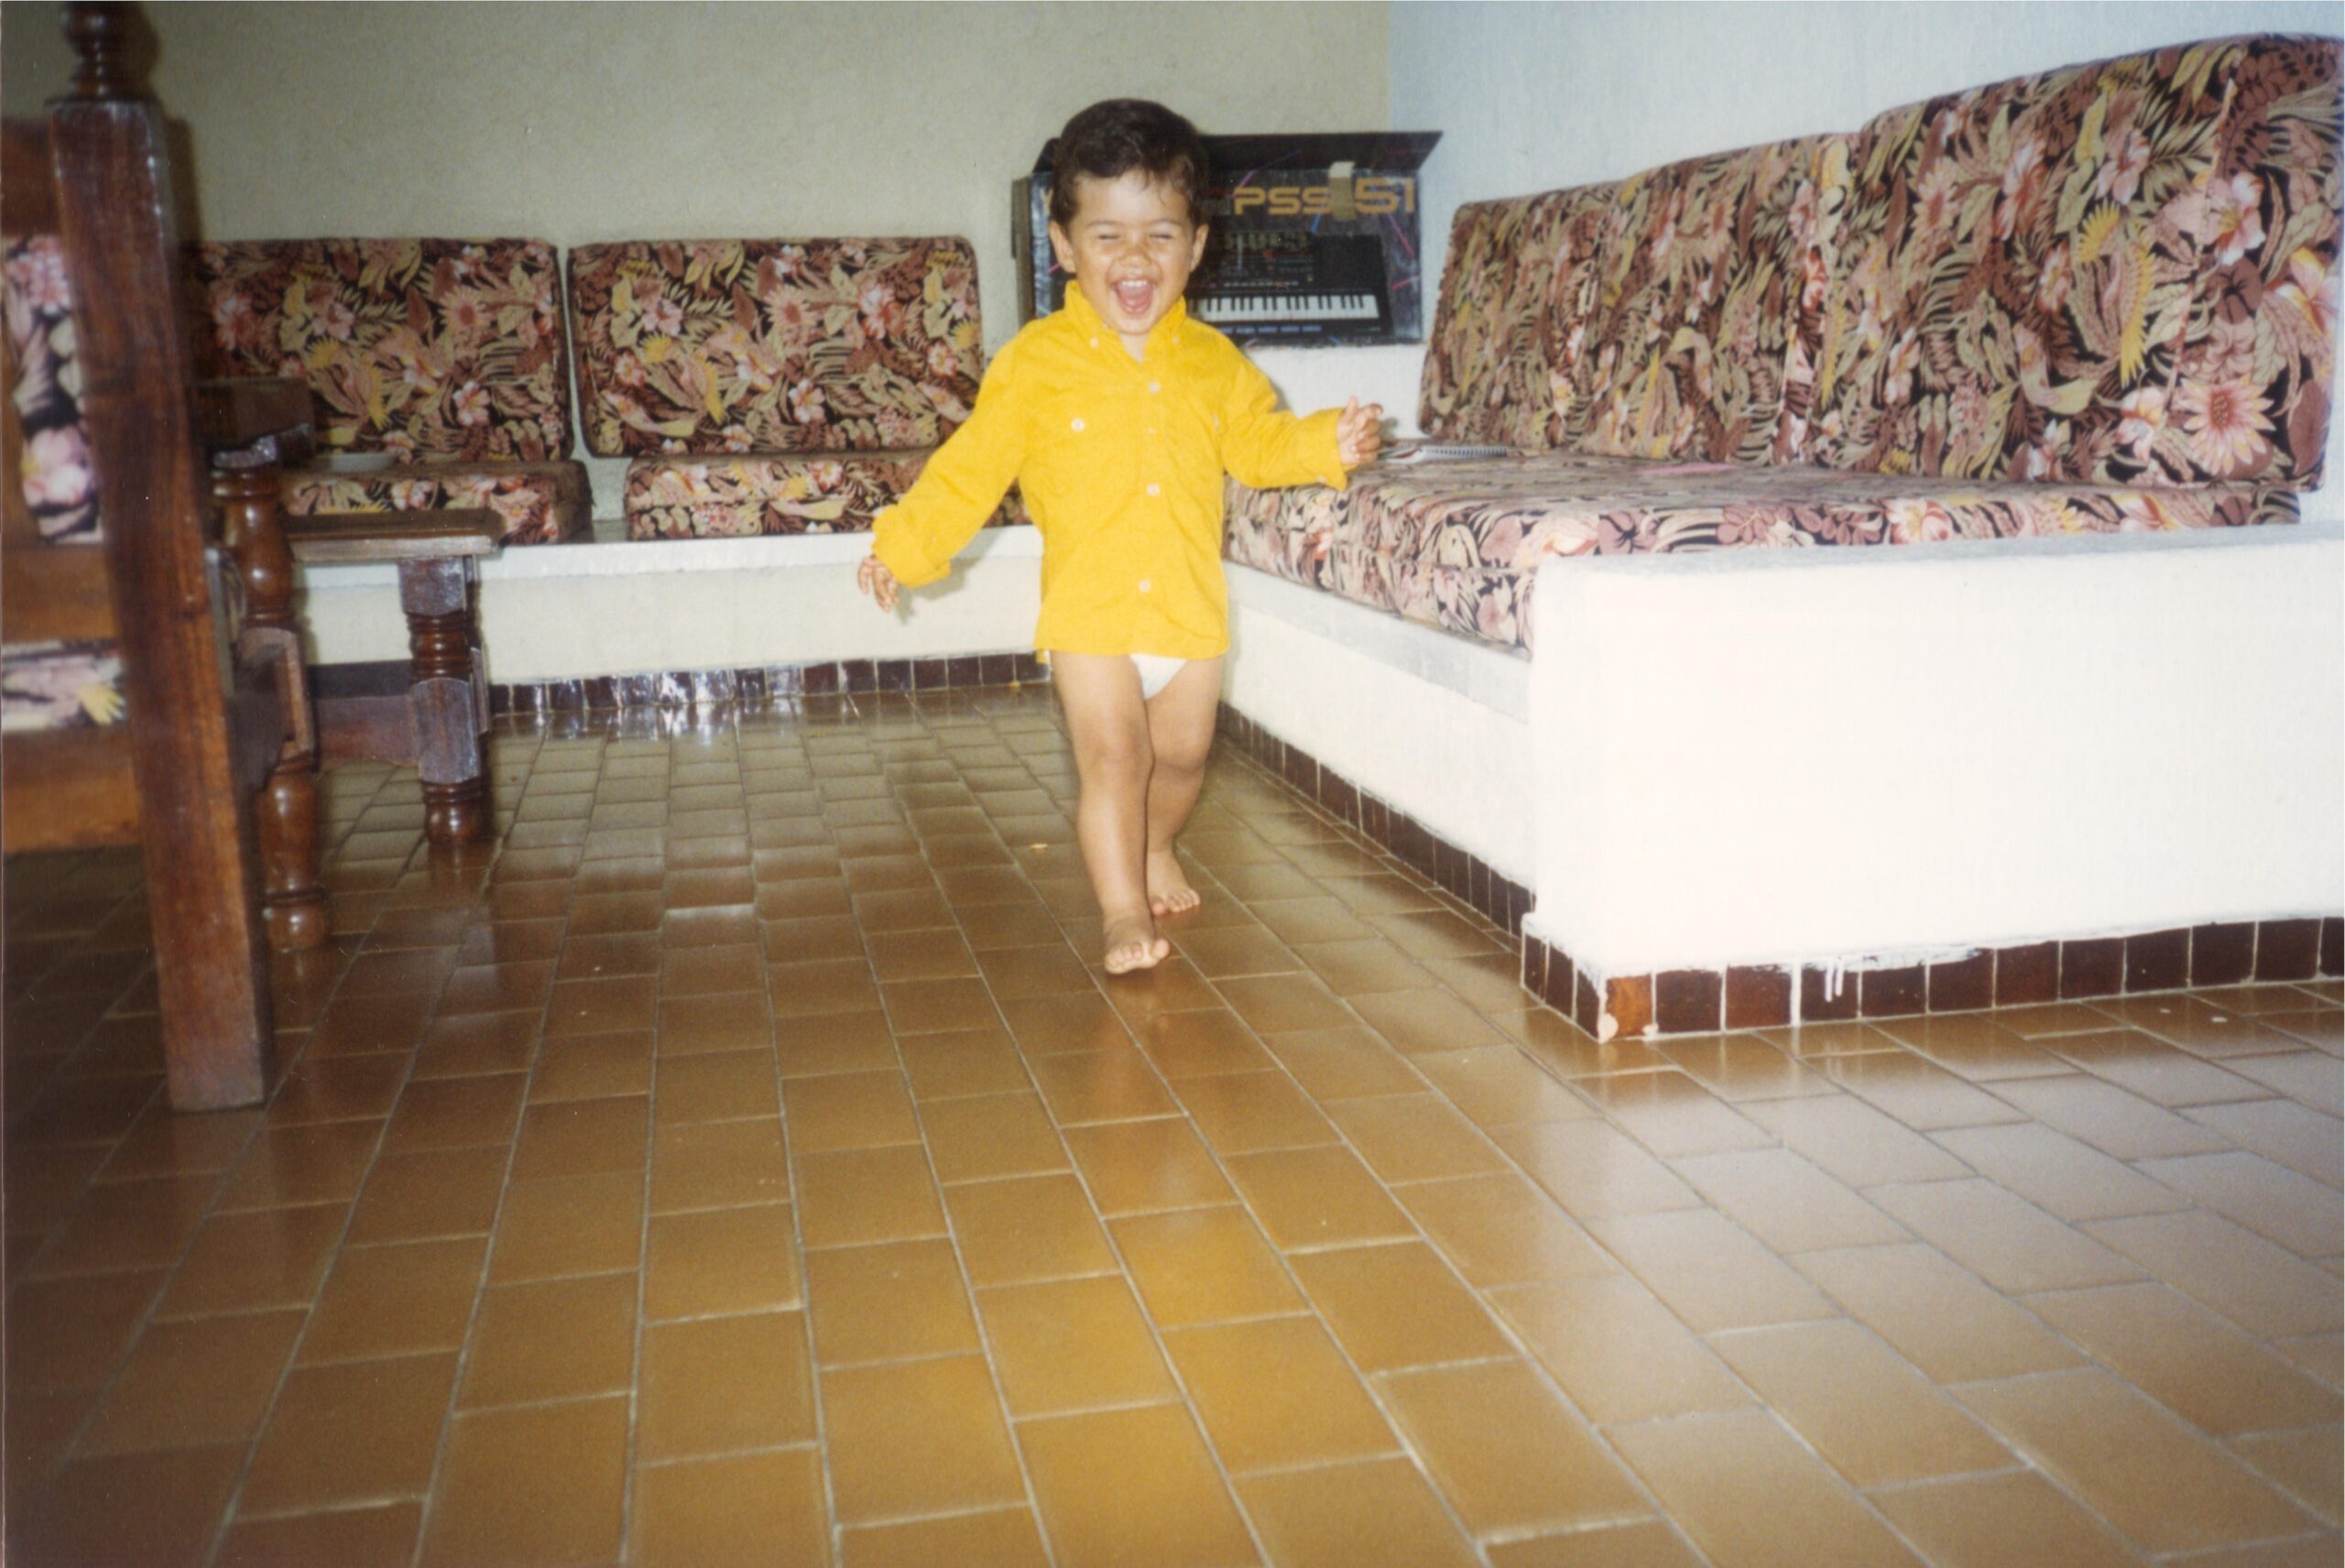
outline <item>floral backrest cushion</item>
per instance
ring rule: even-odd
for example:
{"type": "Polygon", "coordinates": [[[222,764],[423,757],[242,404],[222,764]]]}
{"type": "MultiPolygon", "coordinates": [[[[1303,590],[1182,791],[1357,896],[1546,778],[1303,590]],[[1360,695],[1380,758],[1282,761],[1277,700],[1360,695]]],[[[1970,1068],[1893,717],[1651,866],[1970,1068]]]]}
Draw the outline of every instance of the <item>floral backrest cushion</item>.
{"type": "Polygon", "coordinates": [[[82,414],[71,291],[62,245],[55,235],[9,237],[5,256],[5,314],[11,397],[23,445],[13,456],[23,497],[42,541],[51,543],[95,543],[99,538],[95,482],[82,414]]]}
{"type": "Polygon", "coordinates": [[[1811,251],[1819,242],[1818,172],[1838,137],[1810,137],[1679,162],[1620,182],[1619,234],[1609,248],[1590,333],[1589,419],[1580,450],[1613,456],[1762,462],[1775,447],[1811,251]]]}
{"type": "Polygon", "coordinates": [[[2220,40],[2090,64],[1973,89],[1880,114],[1856,136],[1818,355],[1808,459],[1830,466],[1972,476],[2139,482],[2143,410],[2165,406],[2199,277],[2202,217],[2240,44],[2220,40]]]}
{"type": "Polygon", "coordinates": [[[1462,205],[1456,216],[1422,383],[1420,428],[1436,440],[1532,449],[1574,444],[1587,427],[1584,358],[1604,257],[1618,225],[1617,185],[1608,184],[1462,205]]]}
{"type": "Polygon", "coordinates": [[[586,449],[600,455],[766,451],[893,450],[937,445],[969,416],[983,368],[975,257],[966,241],[953,237],[643,242],[578,246],[570,255],[570,292],[580,340],[579,377],[586,449]]]}
{"type": "Polygon", "coordinates": [[[216,375],[300,376],[311,386],[322,444],[331,452],[388,452],[400,460],[541,461],[567,456],[570,441],[567,346],[554,248],[537,240],[332,239],[205,244],[195,247],[191,265],[216,375]]]}
{"type": "Polygon", "coordinates": [[[2169,395],[2162,401],[2146,394],[2134,404],[2124,454],[2158,480],[2186,482],[2266,476],[2306,490],[2320,484],[2332,402],[2340,287],[2340,44],[2335,38],[2262,38],[2241,40],[2230,75],[2230,103],[2209,177],[2201,238],[2200,268],[2169,395]]]}

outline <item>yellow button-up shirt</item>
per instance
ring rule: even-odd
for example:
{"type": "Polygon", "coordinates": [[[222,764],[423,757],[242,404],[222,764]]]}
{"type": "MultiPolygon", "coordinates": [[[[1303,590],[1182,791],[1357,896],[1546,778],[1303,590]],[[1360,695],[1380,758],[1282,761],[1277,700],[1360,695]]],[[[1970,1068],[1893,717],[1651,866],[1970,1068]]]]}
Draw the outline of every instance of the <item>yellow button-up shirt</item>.
{"type": "Polygon", "coordinates": [[[937,581],[1016,481],[1043,541],[1038,648],[1095,654],[1147,653],[1183,659],[1216,658],[1228,648],[1227,596],[1221,563],[1225,472],[1259,489],[1312,482],[1344,486],[1334,409],[1300,419],[1278,410],[1271,383],[1221,333],[1174,307],[1151,332],[1139,360],[1076,290],[1062,310],[1030,323],[991,362],[969,419],[935,452],[905,498],[875,519],[874,553],[906,586],[937,581]]]}

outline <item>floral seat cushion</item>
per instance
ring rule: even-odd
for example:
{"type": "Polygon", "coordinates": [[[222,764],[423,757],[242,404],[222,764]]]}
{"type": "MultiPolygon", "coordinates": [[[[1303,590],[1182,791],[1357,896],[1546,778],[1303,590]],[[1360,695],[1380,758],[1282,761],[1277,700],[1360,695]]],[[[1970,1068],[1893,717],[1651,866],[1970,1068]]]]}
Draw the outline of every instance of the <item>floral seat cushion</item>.
{"type": "MultiPolygon", "coordinates": [[[[625,503],[628,537],[635,539],[858,532],[869,530],[878,513],[894,503],[916,480],[933,448],[901,452],[816,453],[760,453],[638,458],[628,468],[625,503]]],[[[1013,495],[989,522],[993,526],[1026,521],[1013,495]]]]}
{"type": "Polygon", "coordinates": [[[983,366],[975,257],[966,242],[954,237],[889,239],[653,241],[578,246],[570,255],[570,296],[579,332],[579,376],[586,447],[597,455],[906,451],[936,446],[969,416],[983,366]]]}
{"type": "Polygon", "coordinates": [[[99,539],[95,482],[82,412],[80,378],[69,285],[61,244],[54,234],[9,238],[5,245],[4,300],[10,396],[23,444],[14,455],[21,494],[42,541],[49,543],[95,543],[99,539]]]}
{"type": "Polygon", "coordinates": [[[195,246],[191,270],[206,325],[213,375],[300,377],[311,386],[321,446],[331,452],[387,452],[402,463],[441,460],[540,462],[565,458],[570,447],[568,353],[554,248],[541,240],[334,239],[217,243],[195,246]]]}
{"type": "Polygon", "coordinates": [[[101,640],[9,644],[0,648],[0,730],[12,734],[46,730],[96,727],[123,722],[122,665],[115,643],[101,640]]]}
{"type": "Polygon", "coordinates": [[[450,508],[484,508],[496,513],[503,525],[502,542],[510,545],[554,543],[588,528],[592,500],[583,465],[572,461],[539,463],[418,463],[354,473],[311,469],[288,470],[283,476],[282,495],[287,513],[299,516],[346,512],[393,512],[450,508]]]}
{"type": "Polygon", "coordinates": [[[1506,646],[1529,648],[1529,604],[1538,565],[1554,556],[1827,546],[1867,546],[2294,522],[2296,495],[2280,484],[2229,484],[2178,489],[2014,481],[1990,482],[1774,465],[1672,463],[1560,452],[1373,470],[1356,475],[1345,493],[1316,486],[1262,493],[1231,485],[1227,557],[1436,627],[1506,646]]]}

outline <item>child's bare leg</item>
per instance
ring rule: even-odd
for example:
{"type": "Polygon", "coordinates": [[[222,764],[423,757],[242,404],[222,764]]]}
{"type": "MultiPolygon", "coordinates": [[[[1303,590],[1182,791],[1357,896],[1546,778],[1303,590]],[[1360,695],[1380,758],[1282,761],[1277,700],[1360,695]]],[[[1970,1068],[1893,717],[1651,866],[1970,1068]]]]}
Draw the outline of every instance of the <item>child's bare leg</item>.
{"type": "Polygon", "coordinates": [[[1148,786],[1146,887],[1151,912],[1160,916],[1193,909],[1202,901],[1180,866],[1172,847],[1196,800],[1214,733],[1221,681],[1222,660],[1217,659],[1189,661],[1146,705],[1154,767],[1148,786]]]}
{"type": "Polygon", "coordinates": [[[1107,946],[1105,967],[1113,975],[1152,966],[1169,955],[1170,944],[1157,933],[1148,898],[1144,865],[1148,841],[1147,799],[1153,761],[1148,710],[1140,696],[1138,675],[1129,657],[1053,652],[1053,682],[1064,712],[1079,777],[1077,837],[1104,918],[1107,946]]]}

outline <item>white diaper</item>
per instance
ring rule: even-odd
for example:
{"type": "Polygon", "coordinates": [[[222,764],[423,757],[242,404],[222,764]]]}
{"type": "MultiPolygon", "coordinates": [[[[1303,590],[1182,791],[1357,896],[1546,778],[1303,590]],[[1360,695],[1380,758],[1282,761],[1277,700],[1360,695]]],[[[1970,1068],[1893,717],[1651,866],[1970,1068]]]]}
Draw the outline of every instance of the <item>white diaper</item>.
{"type": "Polygon", "coordinates": [[[1162,691],[1188,661],[1178,658],[1134,652],[1129,656],[1139,674],[1143,699],[1151,699],[1162,691]]]}

